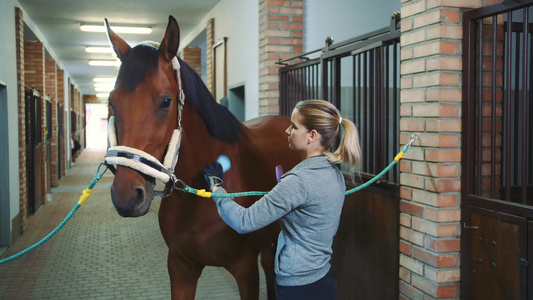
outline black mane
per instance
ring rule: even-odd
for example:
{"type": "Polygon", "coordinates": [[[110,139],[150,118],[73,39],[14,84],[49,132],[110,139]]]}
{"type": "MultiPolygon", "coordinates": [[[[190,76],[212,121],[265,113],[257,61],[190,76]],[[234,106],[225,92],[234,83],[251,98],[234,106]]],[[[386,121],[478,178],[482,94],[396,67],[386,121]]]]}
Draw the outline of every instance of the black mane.
{"type": "Polygon", "coordinates": [[[181,69],[181,73],[183,85],[186,94],[185,101],[189,101],[193,107],[200,115],[212,136],[221,140],[232,143],[236,143],[240,141],[239,134],[243,132],[243,125],[227,108],[217,103],[197,73],[192,68],[179,58],[181,69]]]}
{"type": "MultiPolygon", "coordinates": [[[[181,75],[183,87],[186,95],[185,101],[190,103],[194,109],[198,112],[206,125],[209,132],[212,136],[223,141],[232,143],[236,143],[240,141],[239,134],[243,132],[243,125],[231,114],[227,108],[217,103],[199,76],[192,68],[179,58],[181,69],[181,75]]],[[[154,46],[145,44],[140,44],[129,50],[121,59],[122,63],[118,73],[116,85],[123,85],[127,92],[133,92],[144,77],[148,75],[150,70],[156,70],[158,65],[158,48],[154,46]]]]}

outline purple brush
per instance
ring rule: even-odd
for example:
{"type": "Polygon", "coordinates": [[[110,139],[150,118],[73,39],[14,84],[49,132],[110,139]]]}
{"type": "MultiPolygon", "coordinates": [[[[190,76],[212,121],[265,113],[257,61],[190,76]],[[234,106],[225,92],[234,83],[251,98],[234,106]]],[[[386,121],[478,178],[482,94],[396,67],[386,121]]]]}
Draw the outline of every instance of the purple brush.
{"type": "Polygon", "coordinates": [[[282,165],[277,165],[279,166],[276,166],[275,170],[277,181],[279,182],[281,177],[283,174],[283,170],[282,165]]]}

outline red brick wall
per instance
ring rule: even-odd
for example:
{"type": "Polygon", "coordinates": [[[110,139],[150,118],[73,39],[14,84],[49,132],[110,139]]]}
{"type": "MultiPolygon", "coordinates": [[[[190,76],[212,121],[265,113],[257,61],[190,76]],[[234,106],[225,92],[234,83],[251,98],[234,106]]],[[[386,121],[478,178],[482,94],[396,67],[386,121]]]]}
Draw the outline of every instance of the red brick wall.
{"type": "Polygon", "coordinates": [[[212,48],[214,44],[214,20],[212,17],[208,22],[206,29],[206,38],[207,42],[206,49],[206,63],[207,87],[213,96],[215,89],[213,77],[213,53],[212,48]]]}
{"type": "MultiPolygon", "coordinates": [[[[43,44],[40,42],[29,41],[31,42],[24,42],[25,78],[25,86],[32,87],[39,91],[43,101],[41,101],[42,123],[42,141],[45,142],[46,114],[46,107],[44,99],[46,94],[45,81],[45,52],[43,44]]],[[[43,143],[41,155],[41,162],[42,194],[44,198],[48,192],[49,182],[47,168],[47,164],[45,154],[45,148],[43,143]]],[[[43,203],[47,203],[44,200],[43,203]]]]}
{"type": "Polygon", "coordinates": [[[58,142],[57,129],[58,125],[57,120],[57,102],[58,104],[57,95],[57,66],[54,59],[45,59],[45,73],[46,91],[50,98],[52,105],[52,126],[47,130],[51,130],[51,138],[50,157],[49,164],[51,177],[50,180],[50,185],[54,187],[58,186],[58,158],[57,160],[58,152],[58,142]]]}
{"type": "Polygon", "coordinates": [[[276,64],[279,60],[299,54],[303,52],[303,0],[259,0],[259,115],[279,114],[279,65],[276,64]]]}
{"type": "Polygon", "coordinates": [[[402,0],[401,45],[401,100],[400,119],[401,143],[405,144],[413,132],[420,132],[420,139],[400,163],[400,285],[400,299],[426,299],[459,298],[460,272],[460,210],[461,124],[462,93],[461,88],[462,56],[462,12],[487,5],[489,1],[475,0],[442,1],[428,0],[402,0]]]}
{"type": "Polygon", "coordinates": [[[24,42],[24,50],[25,72],[25,82],[26,86],[34,88],[39,91],[42,97],[44,97],[46,91],[45,91],[44,68],[45,70],[44,57],[44,48],[42,42],[29,41],[31,42],[24,42]]]}
{"type": "Polygon", "coordinates": [[[16,7],[15,12],[16,49],[17,71],[18,116],[19,118],[18,126],[19,134],[19,182],[20,186],[19,190],[20,218],[21,222],[20,227],[20,232],[24,233],[26,229],[27,225],[28,198],[27,196],[28,192],[26,171],[27,173],[26,158],[26,145],[25,100],[25,87],[24,46],[24,28],[23,13],[20,8],[16,7]]]}
{"type": "Polygon", "coordinates": [[[191,68],[195,70],[198,75],[201,76],[201,49],[199,48],[183,48],[182,58],[191,68]]]}

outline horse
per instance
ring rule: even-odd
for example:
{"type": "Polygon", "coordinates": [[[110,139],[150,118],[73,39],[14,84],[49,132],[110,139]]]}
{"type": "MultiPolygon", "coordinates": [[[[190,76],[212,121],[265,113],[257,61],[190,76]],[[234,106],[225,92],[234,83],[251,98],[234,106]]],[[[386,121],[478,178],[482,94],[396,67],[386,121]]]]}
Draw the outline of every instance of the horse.
{"type": "MultiPolygon", "coordinates": [[[[223,153],[231,160],[231,169],[224,174],[224,187],[230,192],[255,190],[268,191],[276,184],[275,168],[278,164],[289,170],[301,160],[297,153],[289,149],[287,134],[283,133],[290,124],[290,118],[275,115],[259,117],[241,124],[226,108],[215,101],[207,88],[195,71],[177,56],[180,38],[179,26],[175,18],[169,15],[169,21],[163,38],[159,46],[141,43],[132,48],[110,28],[106,20],[108,38],[121,63],[114,89],[109,96],[109,103],[113,111],[116,145],[139,150],[130,156],[150,156],[149,160],[161,160],[170,152],[175,130],[180,130],[177,154],[177,163],[170,177],[182,181],[195,188],[208,188],[202,173],[205,168],[223,153]]],[[[205,266],[222,266],[232,274],[236,280],[241,299],[259,299],[259,278],[258,255],[261,254],[261,263],[267,282],[268,299],[275,299],[275,285],[274,262],[275,245],[280,228],[277,222],[253,233],[240,235],[224,223],[218,214],[213,200],[174,189],[171,179],[166,186],[169,195],[162,198],[158,215],[161,233],[169,249],[167,263],[171,286],[172,299],[193,299],[196,292],[197,282],[205,266]]],[[[155,195],[155,175],[140,168],[117,164],[111,190],[111,198],[117,212],[124,217],[139,217],[146,214],[155,195]]],[[[234,200],[246,207],[257,201],[258,197],[243,197],[234,200]]]]}

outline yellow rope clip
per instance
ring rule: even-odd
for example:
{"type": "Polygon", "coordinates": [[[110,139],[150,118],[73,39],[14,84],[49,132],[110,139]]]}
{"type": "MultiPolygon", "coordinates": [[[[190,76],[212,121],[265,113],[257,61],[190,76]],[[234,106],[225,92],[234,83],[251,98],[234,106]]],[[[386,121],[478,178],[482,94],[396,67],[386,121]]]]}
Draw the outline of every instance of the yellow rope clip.
{"type": "Polygon", "coordinates": [[[397,156],[393,159],[397,162],[401,159],[403,158],[404,154],[405,153],[401,151],[396,155],[397,156]]]}
{"type": "Polygon", "coordinates": [[[82,191],[82,194],[79,199],[78,203],[79,205],[83,205],[83,204],[89,197],[92,191],[92,189],[86,189],[82,191]]]}
{"type": "Polygon", "coordinates": [[[205,191],[205,189],[200,189],[199,191],[198,189],[196,195],[207,198],[210,198],[212,194],[213,193],[205,191]]]}

